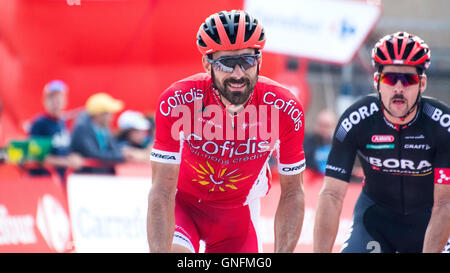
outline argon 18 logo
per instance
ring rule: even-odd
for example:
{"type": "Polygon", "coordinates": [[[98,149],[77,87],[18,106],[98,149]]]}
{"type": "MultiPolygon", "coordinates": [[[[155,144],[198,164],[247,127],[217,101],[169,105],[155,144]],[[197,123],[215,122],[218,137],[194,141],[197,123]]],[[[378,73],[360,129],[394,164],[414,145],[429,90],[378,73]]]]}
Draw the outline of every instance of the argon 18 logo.
{"type": "Polygon", "coordinates": [[[375,143],[380,143],[393,142],[395,138],[391,135],[373,135],[371,139],[372,142],[375,143]]]}

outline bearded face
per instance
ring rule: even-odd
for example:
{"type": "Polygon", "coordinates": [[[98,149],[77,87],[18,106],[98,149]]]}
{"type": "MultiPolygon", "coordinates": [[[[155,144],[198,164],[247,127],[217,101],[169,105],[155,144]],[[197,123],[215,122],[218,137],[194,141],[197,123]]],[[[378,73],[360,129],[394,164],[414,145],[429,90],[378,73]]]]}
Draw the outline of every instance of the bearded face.
{"type": "MultiPolygon", "coordinates": [[[[257,81],[257,74],[251,79],[250,77],[244,76],[240,78],[230,77],[220,80],[215,74],[213,69],[212,74],[212,79],[214,84],[216,88],[222,96],[228,100],[231,104],[238,105],[244,104],[248,99],[251,94],[252,93],[257,81]]],[[[241,69],[237,68],[235,69],[241,69]]]]}
{"type": "MultiPolygon", "coordinates": [[[[224,98],[230,103],[234,105],[240,105],[246,103],[254,89],[258,79],[259,65],[259,59],[255,66],[248,67],[245,69],[237,64],[231,72],[226,72],[213,66],[210,68],[212,80],[215,87],[223,98],[224,98]]],[[[250,48],[245,49],[228,51],[222,51],[214,52],[212,58],[217,59],[226,56],[235,56],[255,54],[255,50],[250,48]]]]}

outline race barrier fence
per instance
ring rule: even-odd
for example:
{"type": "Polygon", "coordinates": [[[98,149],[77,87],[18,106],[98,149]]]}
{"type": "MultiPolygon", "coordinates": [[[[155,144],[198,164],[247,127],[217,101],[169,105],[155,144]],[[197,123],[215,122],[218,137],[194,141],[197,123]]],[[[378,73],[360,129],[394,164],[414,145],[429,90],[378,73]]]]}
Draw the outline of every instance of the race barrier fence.
{"type": "MultiPolygon", "coordinates": [[[[117,176],[72,174],[68,176],[66,192],[59,180],[54,177],[34,177],[24,176],[10,179],[0,178],[0,252],[20,252],[31,253],[36,252],[45,253],[49,252],[108,253],[144,253],[149,251],[146,232],[147,203],[148,195],[151,185],[151,177],[147,175],[149,171],[140,172],[141,175],[132,175],[124,168],[117,176]]],[[[305,180],[305,193],[306,205],[302,233],[295,252],[312,252],[312,239],[315,209],[321,185],[321,179],[307,182],[308,176],[305,180]]],[[[275,180],[269,193],[261,202],[261,213],[260,228],[262,235],[264,252],[273,252],[274,235],[273,222],[280,191],[279,183],[275,180]]],[[[334,252],[338,252],[345,239],[345,234],[350,226],[353,207],[361,189],[361,185],[351,183],[345,200],[334,252]]],[[[129,170],[136,170],[135,166],[129,170]]]]}

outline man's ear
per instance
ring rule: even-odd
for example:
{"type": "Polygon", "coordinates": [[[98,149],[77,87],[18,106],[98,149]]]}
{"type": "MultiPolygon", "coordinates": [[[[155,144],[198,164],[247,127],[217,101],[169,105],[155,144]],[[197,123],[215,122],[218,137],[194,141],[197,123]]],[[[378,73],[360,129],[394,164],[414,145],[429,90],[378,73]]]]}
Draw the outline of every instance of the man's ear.
{"type": "Polygon", "coordinates": [[[380,73],[376,72],[375,71],[374,76],[373,83],[375,90],[378,90],[378,86],[379,82],[380,73]]]}
{"type": "Polygon", "coordinates": [[[421,89],[419,89],[422,94],[425,90],[427,86],[427,77],[424,73],[421,77],[420,82],[420,86],[419,88],[421,89]]]}
{"type": "Polygon", "coordinates": [[[203,67],[205,70],[205,72],[210,73],[211,69],[211,65],[207,60],[207,59],[206,55],[203,55],[202,59],[202,63],[203,67]]]}

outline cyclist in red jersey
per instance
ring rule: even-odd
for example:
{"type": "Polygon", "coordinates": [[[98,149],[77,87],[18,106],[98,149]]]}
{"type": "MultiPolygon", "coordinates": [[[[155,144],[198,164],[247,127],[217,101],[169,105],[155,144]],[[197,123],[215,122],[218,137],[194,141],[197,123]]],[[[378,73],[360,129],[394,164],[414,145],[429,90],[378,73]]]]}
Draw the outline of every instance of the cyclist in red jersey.
{"type": "Polygon", "coordinates": [[[262,243],[259,231],[259,199],[268,193],[270,186],[270,172],[268,161],[272,154],[277,154],[281,194],[275,217],[275,252],[292,252],[297,244],[302,226],[304,211],[304,196],[302,182],[302,173],[305,167],[305,159],[302,145],[304,133],[304,114],[301,104],[289,90],[274,81],[259,75],[261,52],[266,40],[261,22],[245,11],[221,11],[212,15],[200,26],[197,37],[198,50],[203,54],[202,62],[206,73],[200,73],[172,84],[160,97],[155,118],[155,141],[152,152],[152,186],[149,196],[147,232],[150,252],[199,252],[199,241],[205,241],[205,252],[262,252],[262,243]]]}

